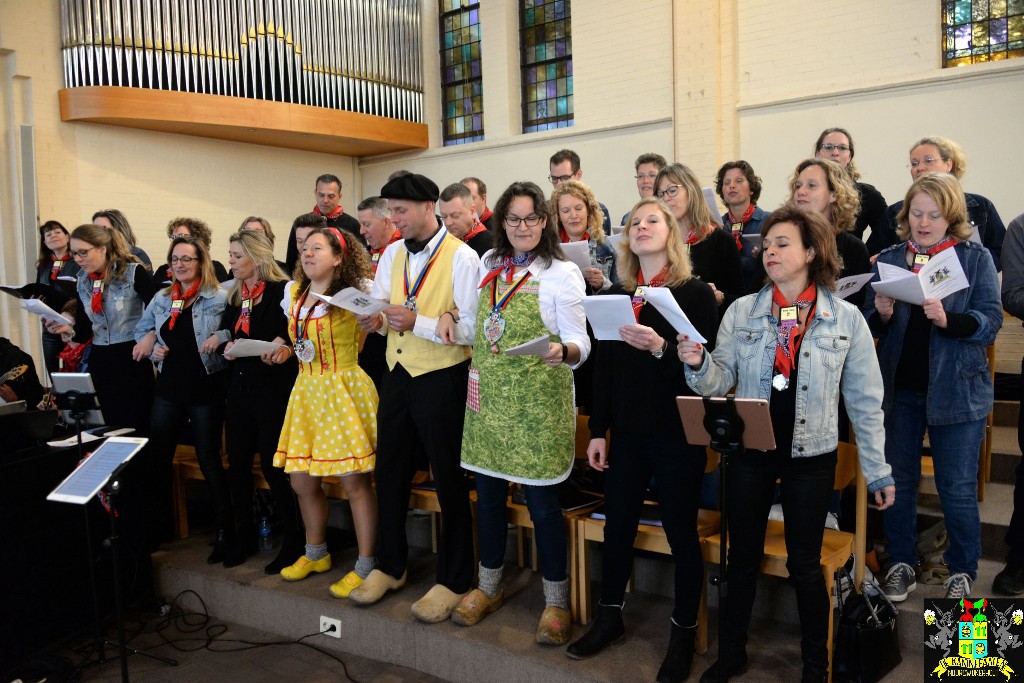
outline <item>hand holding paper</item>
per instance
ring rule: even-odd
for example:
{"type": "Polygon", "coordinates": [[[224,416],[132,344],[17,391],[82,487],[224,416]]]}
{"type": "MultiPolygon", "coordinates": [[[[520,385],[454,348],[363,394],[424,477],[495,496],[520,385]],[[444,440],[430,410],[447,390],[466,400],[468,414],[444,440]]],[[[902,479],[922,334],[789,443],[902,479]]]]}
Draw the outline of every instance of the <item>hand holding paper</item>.
{"type": "Polygon", "coordinates": [[[630,297],[623,295],[598,295],[584,297],[582,300],[587,318],[591,325],[597,340],[604,340],[621,341],[618,328],[628,325],[635,325],[636,321],[630,301],[630,297]]]}
{"type": "Polygon", "coordinates": [[[922,306],[926,299],[941,299],[955,292],[968,287],[969,283],[954,249],[947,249],[931,257],[917,274],[886,264],[879,264],[879,274],[883,279],[872,285],[876,292],[895,299],[922,306]]]}
{"type": "Polygon", "coordinates": [[[271,342],[244,338],[235,341],[234,344],[223,354],[227,358],[258,357],[268,352],[274,352],[282,345],[271,342]]]}
{"type": "Polygon", "coordinates": [[[662,287],[644,287],[644,295],[648,302],[655,307],[658,311],[673,327],[678,333],[688,335],[691,340],[701,343],[708,342],[693,325],[678,304],[668,288],[662,287]]]}
{"type": "Polygon", "coordinates": [[[331,298],[314,292],[312,296],[331,305],[347,310],[358,315],[367,315],[374,314],[389,308],[391,304],[375,299],[355,287],[349,287],[335,293],[331,298]]]}

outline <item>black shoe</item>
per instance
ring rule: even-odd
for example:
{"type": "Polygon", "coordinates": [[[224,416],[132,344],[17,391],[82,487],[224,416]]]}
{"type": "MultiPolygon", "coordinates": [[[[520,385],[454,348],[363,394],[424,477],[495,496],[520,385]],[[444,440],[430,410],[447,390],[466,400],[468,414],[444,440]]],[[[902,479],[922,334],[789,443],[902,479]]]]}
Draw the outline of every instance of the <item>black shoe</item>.
{"type": "Polygon", "coordinates": [[[1024,565],[1020,565],[1010,562],[996,576],[993,582],[992,589],[994,593],[1002,595],[1013,596],[1019,596],[1024,594],[1024,565]]]}
{"type": "Polygon", "coordinates": [[[721,659],[715,661],[704,673],[700,679],[700,683],[725,683],[733,676],[741,675],[746,672],[748,661],[745,652],[741,652],[731,656],[726,656],[724,666],[721,659]]]}
{"type": "Polygon", "coordinates": [[[305,549],[304,538],[296,532],[295,534],[290,534],[286,532],[281,549],[275,559],[264,567],[264,572],[269,575],[274,575],[279,574],[281,570],[294,564],[304,553],[305,549]]]}
{"type": "Polygon", "coordinates": [[[680,683],[689,677],[695,650],[696,625],[688,627],[681,627],[672,620],[671,625],[671,635],[667,653],[657,674],[657,683],[680,683]]]}
{"type": "Polygon", "coordinates": [[[567,648],[566,653],[570,658],[581,659],[592,656],[614,643],[621,641],[625,634],[621,605],[604,605],[599,603],[597,616],[593,624],[587,633],[567,648]]]}
{"type": "Polygon", "coordinates": [[[227,553],[229,543],[225,529],[219,529],[216,534],[213,546],[213,550],[207,559],[207,564],[214,564],[223,562],[227,553]]]}
{"type": "Polygon", "coordinates": [[[256,553],[258,549],[258,543],[254,530],[250,529],[249,530],[236,532],[233,541],[229,545],[224,555],[223,564],[224,568],[230,568],[241,565],[250,556],[256,553]]]}

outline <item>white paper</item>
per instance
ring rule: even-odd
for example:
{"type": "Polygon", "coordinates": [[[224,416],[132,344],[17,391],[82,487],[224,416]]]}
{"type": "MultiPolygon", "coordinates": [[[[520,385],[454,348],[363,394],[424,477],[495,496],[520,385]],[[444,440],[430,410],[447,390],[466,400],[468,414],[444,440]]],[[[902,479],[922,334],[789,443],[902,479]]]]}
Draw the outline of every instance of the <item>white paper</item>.
{"type": "Polygon", "coordinates": [[[358,315],[368,315],[380,312],[390,307],[390,303],[375,299],[357,288],[349,287],[335,293],[331,298],[315,293],[310,293],[314,297],[337,307],[345,309],[358,315]]]}
{"type": "Polygon", "coordinates": [[[626,238],[626,234],[621,232],[608,237],[607,240],[609,244],[614,250],[618,251],[620,243],[628,244],[628,240],[626,238]]]}
{"type": "Polygon", "coordinates": [[[613,235],[617,235],[623,232],[626,226],[622,225],[617,225],[619,226],[612,226],[611,230],[612,234],[613,235]]]}
{"type": "Polygon", "coordinates": [[[926,298],[941,299],[957,291],[967,288],[969,284],[955,251],[952,247],[932,257],[917,274],[900,269],[902,273],[908,273],[898,278],[880,281],[873,284],[873,288],[877,292],[895,299],[921,306],[926,298]]]}
{"type": "Polygon", "coordinates": [[[549,351],[550,339],[549,335],[544,335],[535,339],[505,350],[505,355],[514,356],[527,355],[540,356],[545,354],[549,351]]]}
{"type": "Polygon", "coordinates": [[[718,223],[724,225],[724,222],[718,206],[715,192],[713,188],[707,187],[702,188],[703,195],[713,217],[718,223]]]}
{"type": "Polygon", "coordinates": [[[567,257],[580,268],[581,272],[585,269],[594,267],[590,258],[589,241],[579,241],[575,242],[562,243],[560,246],[567,257]]]}
{"type": "MultiPolygon", "coordinates": [[[[662,287],[643,287],[643,295],[647,302],[654,306],[679,334],[684,334],[689,336],[691,340],[702,344],[708,342],[691,323],[674,298],[668,288],[662,287]]],[[[668,340],[672,346],[672,340],[668,340]]]]}
{"type": "Polygon", "coordinates": [[[879,275],[881,280],[890,280],[902,278],[912,273],[904,268],[890,264],[878,262],[877,265],[879,275]]]}
{"type": "Polygon", "coordinates": [[[47,320],[70,325],[74,323],[71,320],[61,315],[38,299],[24,299],[21,303],[21,307],[26,310],[47,320]]]}
{"type": "Polygon", "coordinates": [[[837,281],[833,290],[833,294],[839,298],[844,299],[859,291],[874,277],[874,273],[867,273],[848,276],[837,281]]]}
{"type": "Polygon", "coordinates": [[[622,341],[618,331],[621,326],[636,325],[636,320],[631,303],[631,297],[624,295],[595,295],[587,296],[582,299],[587,318],[591,325],[596,340],[605,340],[622,341]]]}
{"type": "Polygon", "coordinates": [[[223,354],[227,358],[258,357],[268,352],[275,351],[282,345],[267,341],[250,339],[239,339],[223,354]]]}
{"type": "Polygon", "coordinates": [[[749,242],[752,247],[756,248],[760,248],[762,245],[762,241],[763,239],[760,233],[742,233],[741,237],[744,241],[749,242]]]}
{"type": "MultiPolygon", "coordinates": [[[[73,436],[62,440],[48,441],[47,444],[52,447],[61,448],[74,446],[78,444],[77,436],[73,436]]],[[[105,436],[101,437],[83,430],[82,435],[82,444],[100,440],[102,438],[106,438],[105,436]]]]}
{"type": "Polygon", "coordinates": [[[56,279],[60,281],[72,282],[76,282],[77,278],[73,276],[69,276],[64,275],[56,277],[58,278],[56,279]]]}

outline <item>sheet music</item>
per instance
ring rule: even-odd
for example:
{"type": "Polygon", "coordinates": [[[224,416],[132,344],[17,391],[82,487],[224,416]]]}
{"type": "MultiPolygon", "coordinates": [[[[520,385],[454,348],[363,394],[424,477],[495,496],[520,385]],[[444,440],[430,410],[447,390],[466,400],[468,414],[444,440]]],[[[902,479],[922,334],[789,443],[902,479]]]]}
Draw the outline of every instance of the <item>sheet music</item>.
{"type": "Polygon", "coordinates": [[[567,257],[580,268],[581,272],[585,269],[594,267],[590,258],[589,243],[586,241],[562,243],[560,246],[567,257]]]}
{"type": "Polygon", "coordinates": [[[264,353],[276,351],[282,345],[267,341],[250,339],[239,339],[223,354],[227,358],[258,357],[263,355],[264,353]]]}
{"type": "Polygon", "coordinates": [[[631,297],[624,295],[596,295],[587,296],[582,299],[587,318],[591,325],[596,339],[605,340],[622,341],[618,331],[620,327],[628,325],[636,325],[636,321],[631,304],[631,297]]]}
{"type": "MultiPolygon", "coordinates": [[[[643,287],[642,294],[650,304],[654,306],[679,334],[687,334],[691,340],[701,343],[708,342],[693,325],[679,306],[668,288],[662,287],[643,287]]],[[[674,340],[669,340],[670,345],[674,346],[674,340]]],[[[642,288],[638,287],[638,295],[642,288]]]]}
{"type": "Polygon", "coordinates": [[[505,350],[505,355],[514,356],[529,355],[540,356],[547,353],[549,349],[550,341],[549,335],[543,335],[535,339],[505,350]]]}
{"type": "Polygon", "coordinates": [[[312,296],[329,304],[349,311],[358,315],[368,315],[380,312],[390,307],[390,303],[375,299],[359,289],[352,287],[348,287],[336,293],[331,298],[311,291],[312,296]]]}

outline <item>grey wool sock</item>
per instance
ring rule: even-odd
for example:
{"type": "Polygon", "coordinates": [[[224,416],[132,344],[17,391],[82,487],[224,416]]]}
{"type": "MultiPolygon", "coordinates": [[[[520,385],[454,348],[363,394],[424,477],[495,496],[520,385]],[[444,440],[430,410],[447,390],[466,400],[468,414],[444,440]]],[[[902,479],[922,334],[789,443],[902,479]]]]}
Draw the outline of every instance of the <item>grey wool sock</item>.
{"type": "Polygon", "coordinates": [[[326,543],[316,545],[306,544],[304,553],[307,558],[312,561],[320,560],[328,555],[328,547],[326,543]]]}
{"type": "Polygon", "coordinates": [[[365,579],[373,569],[377,567],[377,562],[375,556],[367,557],[359,556],[355,565],[354,570],[355,572],[360,578],[365,579]]]}
{"type": "Polygon", "coordinates": [[[555,582],[543,579],[543,590],[545,598],[546,607],[554,607],[562,609],[568,609],[569,605],[569,578],[555,582]]]}
{"type": "Polygon", "coordinates": [[[479,577],[479,581],[478,585],[479,589],[492,599],[497,597],[501,590],[501,584],[503,569],[502,567],[495,569],[486,568],[480,563],[478,573],[479,577]]]}

